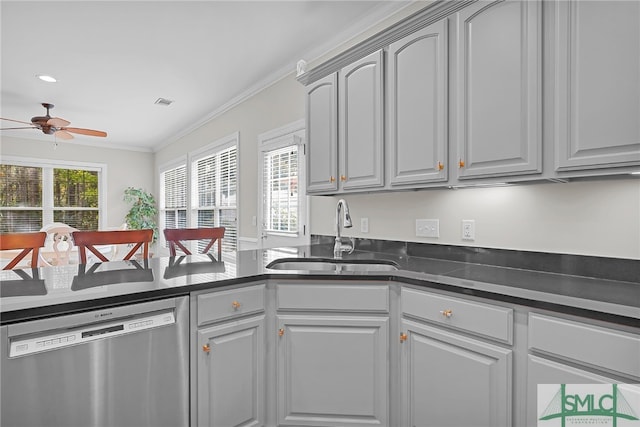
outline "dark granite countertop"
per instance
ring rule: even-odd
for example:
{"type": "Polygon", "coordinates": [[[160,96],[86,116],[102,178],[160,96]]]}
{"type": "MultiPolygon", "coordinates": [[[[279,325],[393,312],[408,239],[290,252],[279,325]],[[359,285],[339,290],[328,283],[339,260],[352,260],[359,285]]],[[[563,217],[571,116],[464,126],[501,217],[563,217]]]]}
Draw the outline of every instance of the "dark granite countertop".
{"type": "MultiPolygon", "coordinates": [[[[273,260],[283,258],[332,257],[332,244],[319,241],[309,246],[262,250],[239,251],[234,259],[223,258],[222,263],[209,256],[199,255],[175,258],[152,258],[145,262],[118,261],[87,266],[74,265],[24,270],[0,271],[0,324],[7,324],[39,318],[190,293],[196,291],[271,279],[394,280],[399,282],[579,315],[640,327],[640,262],[632,260],[617,260],[595,259],[613,273],[593,274],[598,277],[576,275],[575,259],[563,260],[554,266],[555,258],[540,254],[548,268],[530,265],[532,255],[502,251],[499,257],[475,248],[471,257],[468,250],[461,257],[459,249],[432,254],[428,248],[390,242],[383,250],[374,242],[359,242],[355,252],[344,255],[344,260],[388,260],[397,264],[400,270],[383,272],[329,271],[321,272],[272,270],[265,267],[273,260]],[[515,268],[509,257],[520,260],[515,268]]],[[[588,258],[584,263],[591,267],[595,261],[588,258]]]]}

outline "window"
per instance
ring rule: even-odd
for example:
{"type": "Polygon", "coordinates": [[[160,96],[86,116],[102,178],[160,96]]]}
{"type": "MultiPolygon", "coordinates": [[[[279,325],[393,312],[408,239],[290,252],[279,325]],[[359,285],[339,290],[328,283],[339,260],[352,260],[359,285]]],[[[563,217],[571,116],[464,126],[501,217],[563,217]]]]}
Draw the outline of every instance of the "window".
{"type": "Polygon", "coordinates": [[[300,120],[258,135],[259,182],[258,187],[258,245],[262,248],[276,248],[288,246],[299,246],[309,244],[309,236],[305,227],[308,222],[307,197],[304,191],[305,185],[305,120],[300,120]]]}
{"type": "Polygon", "coordinates": [[[298,202],[299,198],[298,187],[298,148],[296,144],[263,153],[263,184],[264,192],[263,197],[264,205],[263,209],[264,215],[264,230],[268,232],[298,233],[298,202]]]}
{"type": "Polygon", "coordinates": [[[192,164],[193,175],[192,186],[195,197],[193,208],[195,227],[225,227],[225,236],[223,240],[223,251],[235,251],[237,246],[237,149],[235,144],[211,153],[204,154],[200,157],[194,157],[192,164]]]}
{"type": "Polygon", "coordinates": [[[81,230],[98,230],[101,224],[101,198],[102,173],[105,167],[101,165],[74,165],[48,164],[35,161],[5,159],[0,166],[0,233],[38,231],[46,224],[54,222],[62,222],[81,230]]]}
{"type": "Polygon", "coordinates": [[[187,228],[187,192],[186,165],[182,165],[165,171],[161,173],[161,189],[160,206],[162,228],[187,228]]]}
{"type": "MultiPolygon", "coordinates": [[[[223,252],[231,256],[236,251],[238,234],[237,219],[237,178],[238,160],[237,151],[238,133],[231,135],[190,153],[182,158],[161,167],[159,171],[160,183],[160,228],[225,227],[225,235],[222,241],[223,252]]],[[[187,246],[192,252],[196,251],[200,252],[208,242],[198,242],[195,248],[195,242],[187,242],[187,246]]],[[[160,240],[166,245],[163,235],[160,240]]]]}

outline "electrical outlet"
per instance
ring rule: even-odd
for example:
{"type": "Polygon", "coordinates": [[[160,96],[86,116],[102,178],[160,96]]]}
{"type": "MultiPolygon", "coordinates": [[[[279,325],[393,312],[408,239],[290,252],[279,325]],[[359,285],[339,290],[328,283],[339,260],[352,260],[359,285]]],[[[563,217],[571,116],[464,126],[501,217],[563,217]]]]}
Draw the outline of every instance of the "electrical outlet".
{"type": "Polygon", "coordinates": [[[416,219],[416,237],[426,237],[439,238],[439,219],[416,219]]]}
{"type": "Polygon", "coordinates": [[[369,231],[369,222],[368,218],[361,218],[360,223],[360,231],[363,233],[368,233],[369,231]]]}
{"type": "Polygon", "coordinates": [[[475,240],[475,220],[462,220],[462,240],[471,240],[471,241],[475,240]]]}

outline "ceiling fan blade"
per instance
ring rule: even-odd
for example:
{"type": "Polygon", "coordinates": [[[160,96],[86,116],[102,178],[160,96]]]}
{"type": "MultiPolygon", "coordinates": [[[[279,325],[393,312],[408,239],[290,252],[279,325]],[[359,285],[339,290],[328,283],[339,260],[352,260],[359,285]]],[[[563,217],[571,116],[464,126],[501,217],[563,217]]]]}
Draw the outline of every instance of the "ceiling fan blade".
{"type": "Polygon", "coordinates": [[[55,132],[54,135],[58,138],[65,140],[73,139],[73,135],[72,135],[68,132],[64,130],[59,130],[55,132]]]}
{"type": "Polygon", "coordinates": [[[4,128],[0,128],[0,130],[7,130],[24,129],[37,129],[37,127],[31,126],[27,127],[18,127],[4,128]]]}
{"type": "Polygon", "coordinates": [[[68,132],[92,136],[102,137],[106,137],[107,133],[106,132],[89,129],[77,128],[70,127],[65,127],[60,130],[64,130],[68,132]]]}
{"type": "Polygon", "coordinates": [[[13,122],[26,124],[30,125],[33,123],[29,122],[28,122],[17,120],[5,118],[0,117],[0,120],[12,121],[13,122]]]}
{"type": "Polygon", "coordinates": [[[47,125],[52,126],[58,128],[67,126],[71,123],[69,121],[59,118],[51,118],[47,121],[47,125]]]}

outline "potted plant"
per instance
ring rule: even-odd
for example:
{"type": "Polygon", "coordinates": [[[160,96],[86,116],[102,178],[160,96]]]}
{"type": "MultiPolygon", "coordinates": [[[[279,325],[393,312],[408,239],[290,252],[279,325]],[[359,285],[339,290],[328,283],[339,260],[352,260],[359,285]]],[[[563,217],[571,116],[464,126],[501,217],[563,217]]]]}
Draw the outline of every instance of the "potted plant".
{"type": "Polygon", "coordinates": [[[127,187],[124,192],[124,201],[132,205],[125,218],[128,229],[153,229],[153,238],[152,243],[155,243],[158,237],[158,229],[156,221],[156,217],[158,212],[155,199],[151,193],[147,192],[140,188],[127,187]]]}

